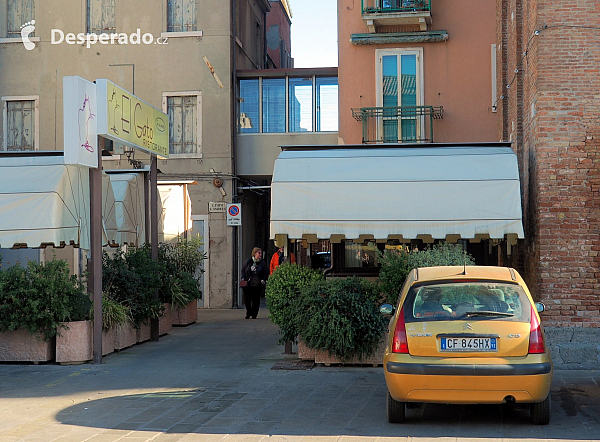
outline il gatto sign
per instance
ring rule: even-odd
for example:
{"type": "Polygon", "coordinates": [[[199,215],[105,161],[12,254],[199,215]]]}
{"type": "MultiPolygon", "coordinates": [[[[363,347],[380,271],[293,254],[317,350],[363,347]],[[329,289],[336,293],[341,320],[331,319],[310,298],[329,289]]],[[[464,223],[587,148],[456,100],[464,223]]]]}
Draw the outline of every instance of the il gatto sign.
{"type": "Polygon", "coordinates": [[[98,124],[98,134],[131,147],[135,147],[164,158],[169,158],[169,128],[167,115],[106,79],[96,80],[98,124]]]}

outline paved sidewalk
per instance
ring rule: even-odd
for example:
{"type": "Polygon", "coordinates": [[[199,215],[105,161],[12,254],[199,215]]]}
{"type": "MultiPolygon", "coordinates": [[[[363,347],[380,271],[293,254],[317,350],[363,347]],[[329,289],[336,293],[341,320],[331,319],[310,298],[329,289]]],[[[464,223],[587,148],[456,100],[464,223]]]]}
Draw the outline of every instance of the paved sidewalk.
{"type": "Polygon", "coordinates": [[[102,365],[0,365],[0,442],[28,441],[32,442],[193,441],[338,441],[427,441],[482,440],[572,441],[598,440],[600,433],[600,371],[556,371],[552,393],[553,420],[549,426],[530,425],[528,412],[520,409],[504,416],[500,406],[430,406],[408,411],[406,424],[388,425],[385,415],[385,385],[382,367],[317,367],[307,370],[281,370],[272,367],[292,366],[290,357],[282,354],[284,347],[277,345],[277,327],[269,322],[266,309],[261,309],[258,320],[244,320],[245,310],[200,310],[198,324],[176,329],[156,342],[148,342],[105,357],[102,365]]]}

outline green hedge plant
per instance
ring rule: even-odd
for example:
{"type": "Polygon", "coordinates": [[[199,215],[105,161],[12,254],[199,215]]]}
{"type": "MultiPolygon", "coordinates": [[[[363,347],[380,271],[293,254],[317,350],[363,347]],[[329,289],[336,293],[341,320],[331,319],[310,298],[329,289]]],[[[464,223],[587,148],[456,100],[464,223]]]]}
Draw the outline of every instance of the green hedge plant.
{"type": "Polygon", "coordinates": [[[475,261],[471,255],[465,252],[460,244],[454,244],[442,242],[423,250],[406,251],[401,249],[397,250],[386,250],[383,254],[379,253],[379,261],[381,265],[379,277],[379,283],[382,291],[387,297],[387,301],[393,304],[397,302],[400,291],[408,275],[412,269],[422,267],[460,265],[474,265],[475,261]]]}
{"type": "Polygon", "coordinates": [[[103,252],[102,292],[104,297],[117,302],[126,308],[132,321],[137,324],[148,319],[161,318],[164,309],[161,301],[154,298],[155,292],[160,283],[160,276],[164,265],[159,261],[151,259],[151,253],[149,248],[144,247],[140,248],[130,248],[126,253],[120,248],[115,249],[112,255],[103,252]]]}
{"type": "Polygon", "coordinates": [[[61,328],[67,328],[64,322],[75,321],[89,319],[92,303],[83,283],[75,275],[71,275],[68,264],[61,260],[55,260],[44,263],[29,261],[26,268],[16,265],[0,272],[0,332],[13,331],[21,328],[26,329],[33,334],[39,333],[46,342],[59,333],[61,328]]]}
{"type": "Polygon", "coordinates": [[[300,293],[301,289],[315,281],[320,281],[324,280],[322,273],[304,266],[288,263],[284,263],[277,268],[267,281],[265,296],[267,305],[269,310],[269,319],[280,327],[280,343],[289,342],[296,342],[298,334],[297,315],[295,308],[295,303],[300,293]]]}
{"type": "Polygon", "coordinates": [[[379,312],[380,291],[377,284],[361,278],[354,277],[349,279],[331,279],[315,282],[303,288],[301,294],[296,303],[296,311],[299,335],[309,348],[327,351],[344,361],[354,358],[362,359],[371,355],[377,349],[387,325],[387,321],[379,312]]]}

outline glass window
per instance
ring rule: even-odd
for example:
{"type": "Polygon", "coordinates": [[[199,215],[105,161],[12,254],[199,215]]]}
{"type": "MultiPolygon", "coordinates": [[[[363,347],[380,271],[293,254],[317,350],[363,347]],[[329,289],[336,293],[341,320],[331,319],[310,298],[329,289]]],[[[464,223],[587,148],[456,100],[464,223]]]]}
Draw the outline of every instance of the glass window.
{"type": "Polygon", "coordinates": [[[312,101],[313,91],[312,78],[289,78],[289,132],[304,132],[313,130],[313,122],[312,101]]]}
{"type": "Polygon", "coordinates": [[[197,106],[198,96],[167,96],[167,112],[169,119],[169,154],[192,154],[197,153],[197,127],[198,117],[197,106]]]}
{"type": "Polygon", "coordinates": [[[381,90],[379,91],[378,106],[383,106],[382,120],[378,122],[380,134],[378,139],[387,142],[408,142],[420,139],[420,131],[423,124],[416,108],[421,103],[422,93],[419,87],[418,77],[420,56],[416,51],[391,50],[381,52],[378,69],[380,73],[381,90]]]}
{"type": "Polygon", "coordinates": [[[338,77],[318,77],[316,80],[316,98],[317,102],[316,113],[316,131],[338,131],[338,77]]]}
{"type": "Polygon", "coordinates": [[[262,79],[262,104],[263,108],[262,113],[263,118],[262,122],[263,126],[262,133],[282,133],[286,132],[285,125],[285,78],[279,79],[262,79]]]}
{"type": "Polygon", "coordinates": [[[531,305],[525,293],[519,285],[501,282],[485,281],[478,282],[468,281],[455,281],[455,282],[424,284],[412,287],[404,302],[405,318],[406,322],[416,322],[438,320],[463,320],[468,317],[471,321],[484,320],[506,320],[524,322],[530,322],[531,305]]]}
{"type": "Polygon", "coordinates": [[[6,101],[6,107],[7,111],[6,116],[6,128],[7,132],[6,151],[31,151],[35,150],[35,100],[24,100],[22,101],[6,101]]]}
{"type": "Polygon", "coordinates": [[[195,31],[197,30],[196,7],[197,0],[167,0],[167,32],[184,32],[195,31]]]}
{"type": "Polygon", "coordinates": [[[115,18],[115,0],[88,0],[87,7],[88,11],[87,20],[87,32],[91,34],[113,33],[116,31],[115,18]]]}
{"type": "Polygon", "coordinates": [[[377,257],[377,252],[378,248],[376,243],[372,242],[364,244],[356,243],[349,241],[344,241],[344,268],[376,268],[380,266],[377,257]]]}
{"type": "Polygon", "coordinates": [[[258,79],[253,79],[251,80],[240,80],[240,103],[239,107],[240,111],[239,120],[239,133],[258,133],[260,128],[259,127],[259,83],[258,79]]]}
{"type": "MultiPolygon", "coordinates": [[[[31,22],[35,17],[35,4],[34,0],[9,0],[7,3],[7,38],[21,38],[21,27],[27,23],[31,22]]],[[[29,37],[35,36],[35,32],[33,31],[29,33],[29,37]]]]}

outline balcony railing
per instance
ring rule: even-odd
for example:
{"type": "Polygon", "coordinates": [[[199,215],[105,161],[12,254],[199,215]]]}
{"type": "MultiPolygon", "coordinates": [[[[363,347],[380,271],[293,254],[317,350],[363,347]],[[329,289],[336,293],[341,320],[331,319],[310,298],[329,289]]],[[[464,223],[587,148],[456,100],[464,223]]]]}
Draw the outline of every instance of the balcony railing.
{"type": "Polygon", "coordinates": [[[443,106],[403,106],[401,107],[381,107],[359,108],[352,109],[352,114],[355,119],[362,122],[362,133],[363,143],[376,143],[433,142],[433,119],[443,119],[443,106]]]}
{"type": "Polygon", "coordinates": [[[363,14],[376,13],[396,13],[420,11],[431,11],[431,0],[361,0],[363,14]]]}

